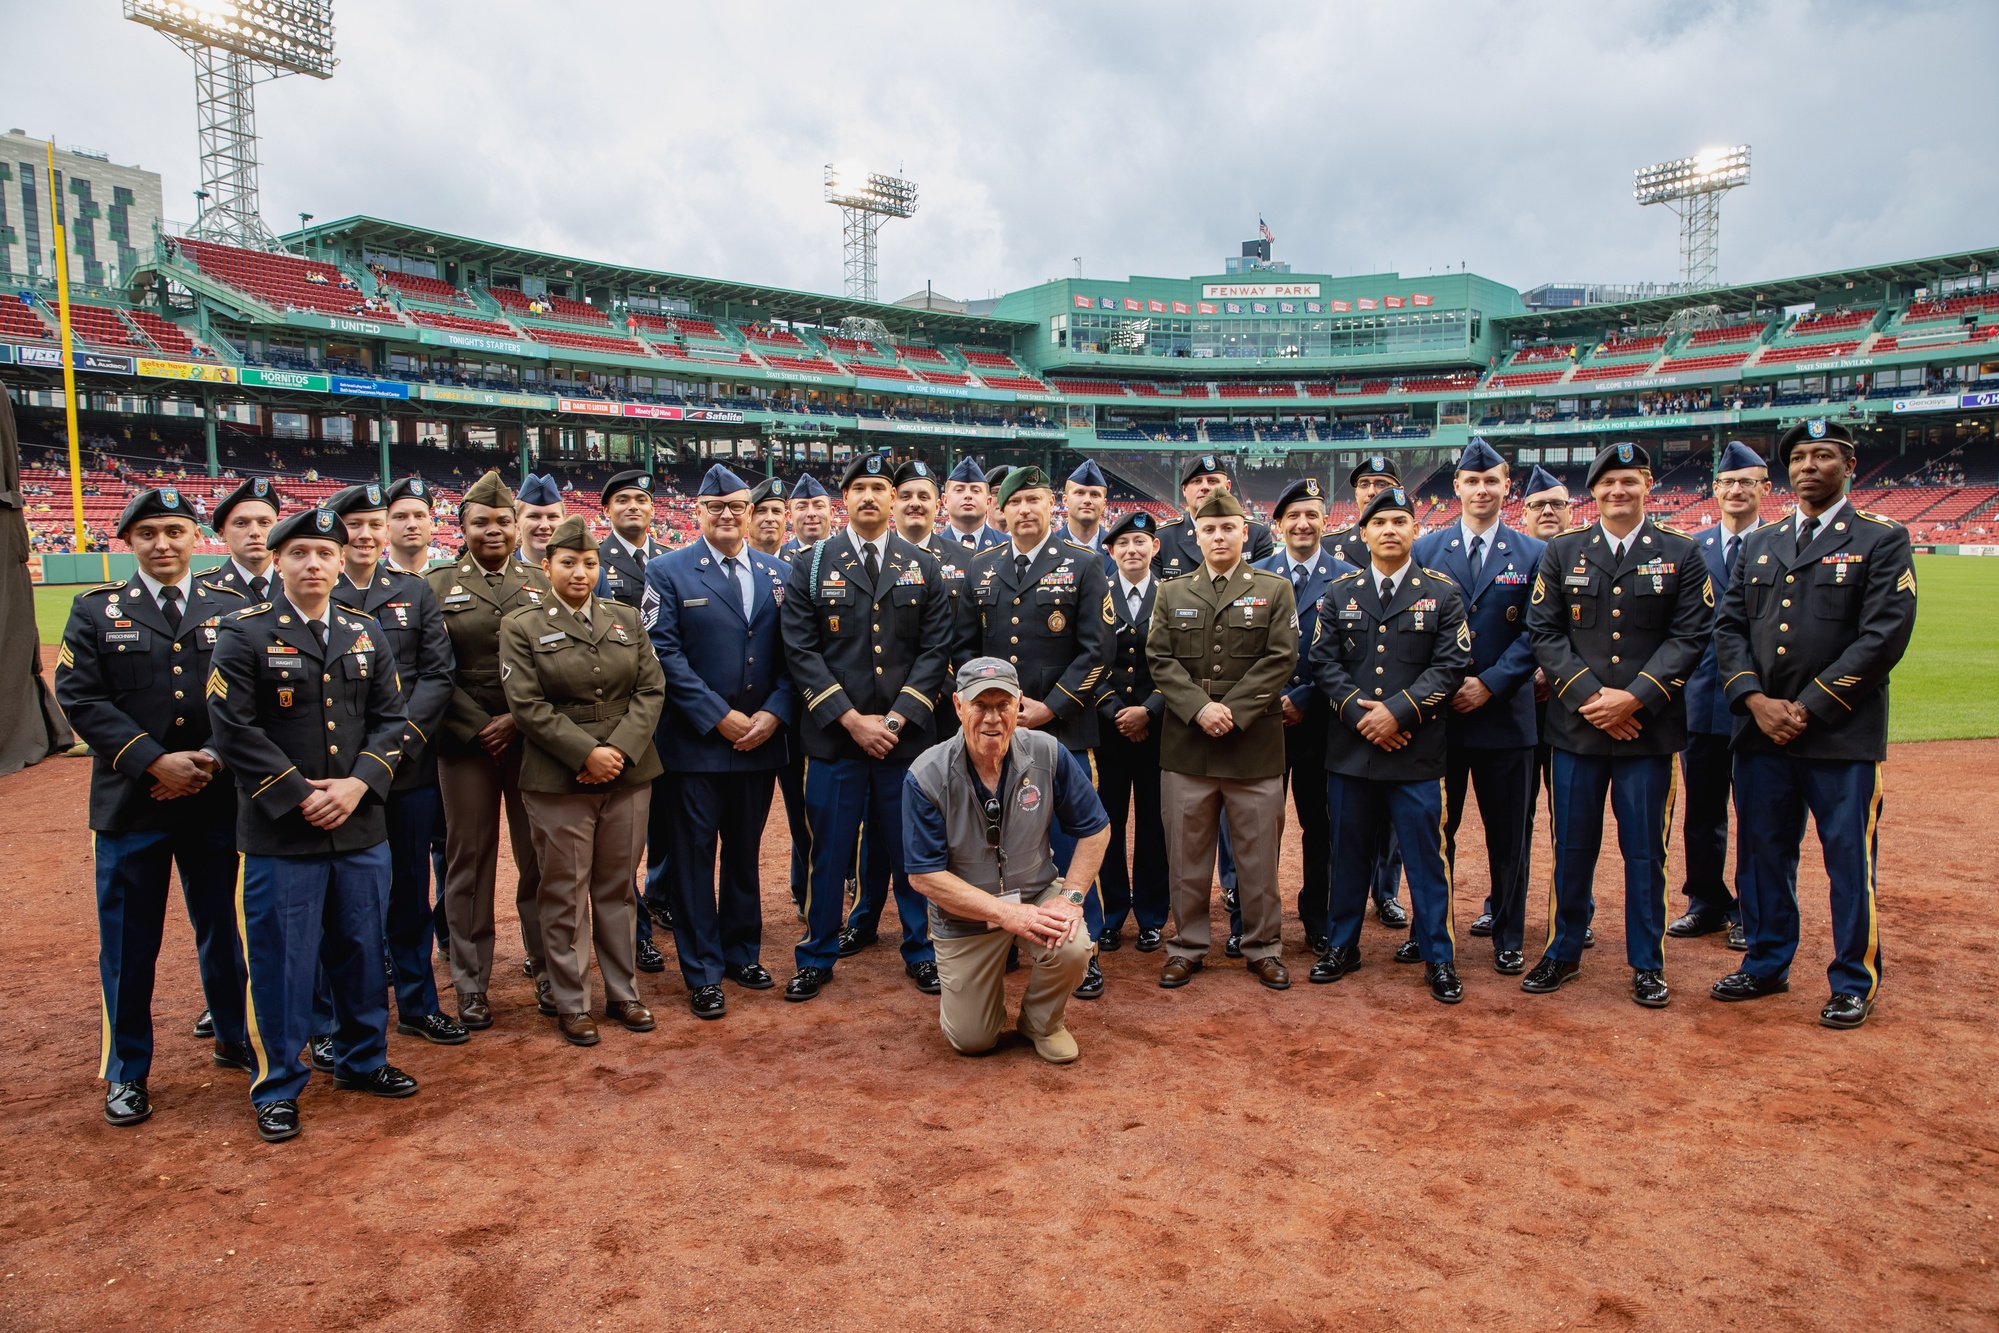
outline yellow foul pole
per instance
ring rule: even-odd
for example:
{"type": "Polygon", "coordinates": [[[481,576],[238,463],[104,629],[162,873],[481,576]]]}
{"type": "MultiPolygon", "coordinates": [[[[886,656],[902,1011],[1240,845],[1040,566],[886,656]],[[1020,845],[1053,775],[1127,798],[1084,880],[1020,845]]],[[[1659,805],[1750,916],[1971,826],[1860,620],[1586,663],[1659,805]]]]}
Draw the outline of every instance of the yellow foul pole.
{"type": "MultiPolygon", "coordinates": [[[[74,366],[74,350],[69,307],[69,276],[66,244],[59,194],[56,183],[53,140],[47,144],[48,186],[51,212],[66,415],[74,529],[74,550],[80,554],[86,550],[87,534],[83,508],[82,467],[74,366]]],[[[108,548],[102,553],[102,578],[108,581],[108,548]]]]}

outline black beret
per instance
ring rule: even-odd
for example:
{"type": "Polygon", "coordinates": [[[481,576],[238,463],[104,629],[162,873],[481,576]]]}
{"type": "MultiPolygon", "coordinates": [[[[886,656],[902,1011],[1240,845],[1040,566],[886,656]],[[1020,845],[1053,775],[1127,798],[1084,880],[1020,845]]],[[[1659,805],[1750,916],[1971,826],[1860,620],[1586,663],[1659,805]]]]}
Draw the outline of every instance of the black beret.
{"type": "Polygon", "coordinates": [[[275,525],[267,537],[266,546],[271,553],[278,554],[287,542],[296,539],[313,539],[330,541],[342,546],[347,545],[347,533],[341,517],[328,509],[322,507],[298,511],[275,525]]]}
{"type": "Polygon", "coordinates": [[[643,469],[632,469],[615,474],[605,483],[601,495],[602,504],[607,506],[615,495],[623,491],[636,489],[651,495],[655,488],[655,480],[650,472],[643,469]]]}
{"type": "Polygon", "coordinates": [[[986,470],[984,479],[989,488],[995,488],[1003,481],[1010,470],[1010,465],[1000,464],[986,470]]]}
{"type": "Polygon", "coordinates": [[[1211,453],[1196,456],[1190,459],[1183,469],[1179,483],[1184,487],[1200,476],[1211,475],[1228,476],[1226,469],[1222,464],[1218,455],[1211,453]]]}
{"type": "Polygon", "coordinates": [[[1372,454],[1364,457],[1349,473],[1349,487],[1353,486],[1361,477],[1373,475],[1384,476],[1399,485],[1401,481],[1398,468],[1393,460],[1384,454],[1372,454]]]}
{"type": "Polygon", "coordinates": [[[1639,469],[1650,471],[1649,455],[1643,447],[1631,442],[1617,442],[1608,445],[1597,455],[1590,465],[1586,478],[1586,488],[1592,488],[1602,473],[1615,469],[1639,469]]]}
{"type": "Polygon", "coordinates": [[[880,452],[857,453],[841,477],[840,488],[843,493],[863,477],[880,479],[893,485],[893,470],[886,455],[880,452]]]}
{"type": "Polygon", "coordinates": [[[276,516],[280,508],[278,496],[269,477],[259,476],[244,481],[215,505],[211,515],[213,527],[219,532],[225,523],[231,510],[240,503],[253,500],[267,504],[276,516]]]}
{"type": "Polygon", "coordinates": [[[420,477],[407,477],[395,481],[386,489],[384,498],[388,506],[392,507],[399,501],[406,498],[419,500],[428,508],[434,508],[434,498],[431,487],[420,477]]]}
{"type": "Polygon", "coordinates": [[[1398,510],[1409,513],[1413,518],[1415,513],[1413,501],[1406,490],[1399,486],[1383,488],[1372,498],[1360,517],[1359,522],[1363,527],[1374,515],[1385,511],[1398,510]]]}
{"type": "Polygon", "coordinates": [[[1273,521],[1280,519],[1291,504],[1312,500],[1325,501],[1325,490],[1316,477],[1305,477],[1293,481],[1281,491],[1271,512],[1273,521]]]}
{"type": "Polygon", "coordinates": [[[787,499],[785,485],[781,478],[771,477],[760,484],[751,491],[750,502],[753,507],[770,500],[782,502],[787,499]]]}
{"type": "Polygon", "coordinates": [[[1779,457],[1788,462],[1794,447],[1801,442],[1831,441],[1840,445],[1844,453],[1851,456],[1855,451],[1855,443],[1850,433],[1839,423],[1822,419],[1808,419],[1795,424],[1780,437],[1778,448],[1779,457]]]}
{"type": "Polygon", "coordinates": [[[143,520],[153,518],[181,518],[199,528],[199,520],[188,500],[172,487],[144,489],[135,495],[118,519],[115,534],[121,537],[133,525],[143,520]]]}
{"type": "Polygon", "coordinates": [[[383,489],[377,482],[348,486],[322,502],[322,507],[344,517],[349,514],[387,509],[387,503],[383,489]]]}
{"type": "Polygon", "coordinates": [[[1104,540],[1106,548],[1114,544],[1119,537],[1127,533],[1137,532],[1157,540],[1158,521],[1147,511],[1139,509],[1127,514],[1116,522],[1108,531],[1104,540]]]}
{"type": "Polygon", "coordinates": [[[900,465],[895,471],[893,479],[897,489],[911,481],[929,481],[937,490],[937,476],[922,459],[911,458],[900,465]]]}

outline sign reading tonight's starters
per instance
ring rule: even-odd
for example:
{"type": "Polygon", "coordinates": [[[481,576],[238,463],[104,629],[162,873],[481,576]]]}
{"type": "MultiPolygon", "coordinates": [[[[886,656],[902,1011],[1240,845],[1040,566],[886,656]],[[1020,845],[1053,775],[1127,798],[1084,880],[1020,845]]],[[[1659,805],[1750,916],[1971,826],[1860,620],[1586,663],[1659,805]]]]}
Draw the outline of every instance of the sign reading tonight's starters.
{"type": "Polygon", "coordinates": [[[1319,297],[1321,285],[1316,282],[1298,283],[1243,283],[1239,284],[1217,283],[1203,284],[1202,294],[1205,299],[1252,299],[1298,297],[1319,297]]]}

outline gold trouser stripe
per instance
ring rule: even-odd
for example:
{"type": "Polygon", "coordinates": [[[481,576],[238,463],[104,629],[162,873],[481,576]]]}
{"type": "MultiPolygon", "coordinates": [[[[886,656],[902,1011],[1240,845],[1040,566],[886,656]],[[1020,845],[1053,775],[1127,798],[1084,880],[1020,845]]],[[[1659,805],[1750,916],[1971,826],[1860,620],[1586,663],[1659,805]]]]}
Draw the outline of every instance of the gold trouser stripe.
{"type": "Polygon", "coordinates": [[[1680,765],[1676,760],[1669,758],[1669,788],[1664,809],[1661,831],[1661,899],[1662,923],[1672,920],[1670,870],[1670,839],[1680,782],[1680,765]]]}
{"type": "MultiPolygon", "coordinates": [[[[100,1065],[98,1075],[100,1080],[107,1079],[114,1039],[113,1026],[109,1008],[109,998],[103,989],[102,970],[100,965],[101,1050],[100,1065]]],[[[92,830],[93,870],[99,855],[99,834],[92,830]]],[[[104,947],[100,926],[100,950],[104,947]]]]}
{"type": "Polygon", "coordinates": [[[1876,841],[1878,834],[1878,822],[1883,803],[1883,766],[1878,763],[1874,766],[1875,778],[1867,825],[1864,852],[1866,906],[1868,916],[1866,949],[1862,960],[1869,977],[1869,988],[1863,1002],[1871,1004],[1879,984],[1878,959],[1879,955],[1878,916],[1876,909],[1876,841]]]}
{"type": "Polygon", "coordinates": [[[245,857],[239,852],[235,904],[239,939],[243,952],[245,967],[245,997],[247,1036],[257,1062],[257,1071],[252,1084],[253,1090],[269,1076],[270,1062],[262,1037],[254,1000],[254,989],[251,979],[251,961],[244,901],[245,857]]]}
{"type": "MultiPolygon", "coordinates": [[[[1547,939],[1543,949],[1552,948],[1556,935],[1558,903],[1559,844],[1556,788],[1553,778],[1551,753],[1549,782],[1547,786],[1549,809],[1548,827],[1552,853],[1550,874],[1548,884],[1548,910],[1547,939]]],[[[1541,786],[1537,754],[1534,781],[1537,797],[1541,786]]]]}
{"type": "Polygon", "coordinates": [[[1448,816],[1448,797],[1445,779],[1439,778],[1438,785],[1440,804],[1438,827],[1439,849],[1445,872],[1447,920],[1447,938],[1456,952],[1454,899],[1455,891],[1454,858],[1446,831],[1448,816]]]}
{"type": "MultiPolygon", "coordinates": [[[[1100,788],[1100,777],[1094,749],[1089,749],[1082,752],[1087,763],[1091,786],[1093,790],[1100,788]]],[[[1101,890],[1101,870],[1102,864],[1100,860],[1098,876],[1093,879],[1087,893],[1096,896],[1101,913],[1107,915],[1107,906],[1104,902],[1101,890]]],[[[1099,952],[1097,941],[1093,937],[1090,942],[1091,957],[1096,957],[1099,952]]]]}
{"type": "Polygon", "coordinates": [[[805,795],[809,781],[810,759],[807,755],[802,761],[800,785],[801,817],[806,829],[805,863],[806,883],[804,940],[811,938],[811,925],[814,877],[812,871],[813,833],[810,814],[810,807],[805,795]]]}
{"type": "Polygon", "coordinates": [[[114,768],[121,757],[137,740],[145,737],[148,733],[142,732],[127,741],[114,756],[113,760],[111,761],[114,768]]]}

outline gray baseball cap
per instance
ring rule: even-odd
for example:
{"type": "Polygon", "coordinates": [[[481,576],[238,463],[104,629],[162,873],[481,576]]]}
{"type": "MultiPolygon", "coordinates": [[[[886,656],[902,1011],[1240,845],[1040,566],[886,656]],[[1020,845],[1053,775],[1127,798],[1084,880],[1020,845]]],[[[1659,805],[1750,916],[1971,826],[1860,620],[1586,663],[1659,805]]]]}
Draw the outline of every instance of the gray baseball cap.
{"type": "Polygon", "coordinates": [[[1008,662],[990,656],[976,658],[968,662],[956,673],[957,697],[969,701],[990,690],[1000,689],[1019,699],[1021,687],[1016,669],[1008,662]]]}

